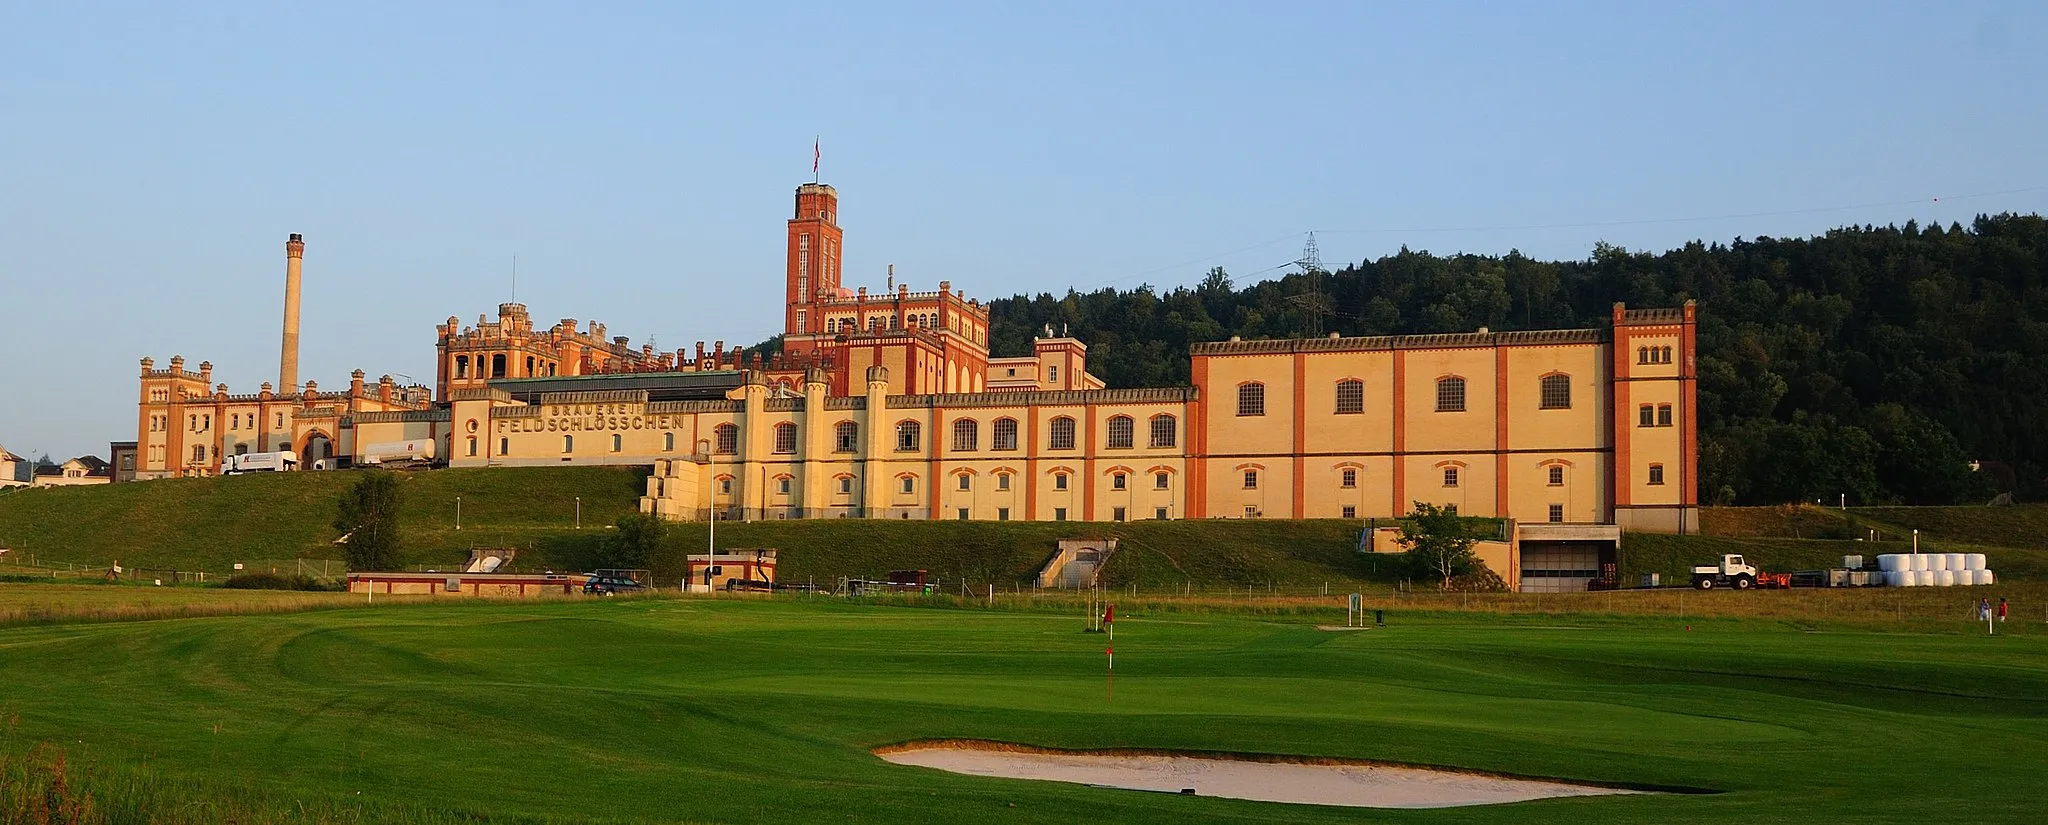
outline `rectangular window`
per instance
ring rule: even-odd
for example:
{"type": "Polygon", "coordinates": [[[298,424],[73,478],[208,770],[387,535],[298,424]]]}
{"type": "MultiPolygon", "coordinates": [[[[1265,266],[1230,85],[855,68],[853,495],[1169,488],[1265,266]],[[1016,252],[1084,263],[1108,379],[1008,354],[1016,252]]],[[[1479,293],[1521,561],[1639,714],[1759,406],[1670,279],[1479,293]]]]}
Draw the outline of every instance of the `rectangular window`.
{"type": "Polygon", "coordinates": [[[1127,486],[1127,476],[1123,473],[1116,473],[1112,475],[1112,490],[1124,490],[1127,486]]]}
{"type": "Polygon", "coordinates": [[[1048,367],[1048,383],[1056,384],[1059,380],[1059,367],[1055,364],[1048,367]]]}
{"type": "Polygon", "coordinates": [[[797,441],[797,428],[790,423],[776,426],[774,433],[774,452],[781,454],[791,454],[796,451],[797,441]]]}
{"type": "Polygon", "coordinates": [[[1177,419],[1170,415],[1158,415],[1151,418],[1151,430],[1150,447],[1155,448],[1171,448],[1176,446],[1177,440],[1177,419]]]}
{"type": "Polygon", "coordinates": [[[1649,405],[1641,405],[1639,408],[1639,427],[1650,427],[1655,426],[1655,412],[1653,406],[1649,405]]]}
{"type": "Polygon", "coordinates": [[[1660,464],[1651,464],[1649,468],[1648,484],[1653,485],[1664,485],[1664,467],[1660,464]]]}
{"type": "Polygon", "coordinates": [[[1443,486],[1449,488],[1454,488],[1459,486],[1459,469],[1455,467],[1448,467],[1443,469],[1443,486]]]}
{"type": "Polygon", "coordinates": [[[1560,465],[1553,465],[1547,468],[1547,484],[1550,486],[1562,486],[1564,482],[1564,468],[1560,465]]]}
{"type": "Polygon", "coordinates": [[[1006,506],[997,510],[998,521],[1008,521],[1010,517],[1010,510],[1006,506]]]}
{"type": "Polygon", "coordinates": [[[852,479],[847,477],[843,477],[838,479],[839,494],[850,494],[852,490],[852,479]]]}
{"type": "Polygon", "coordinates": [[[467,449],[466,451],[468,456],[476,456],[478,451],[478,443],[477,438],[472,436],[467,439],[467,449]]]}
{"type": "Polygon", "coordinates": [[[1168,508],[1160,507],[1155,509],[1155,513],[1154,516],[1155,520],[1169,520],[1169,513],[1168,508]]]}
{"type": "Polygon", "coordinates": [[[1258,486],[1258,472],[1255,470],[1245,470],[1243,474],[1243,489],[1256,489],[1258,486]]]}
{"type": "Polygon", "coordinates": [[[1006,491],[1010,489],[1010,482],[1011,476],[1007,474],[996,475],[997,487],[998,491],[1006,491]]]}
{"type": "Polygon", "coordinates": [[[458,578],[447,578],[444,582],[444,592],[457,593],[461,592],[461,580],[458,578]]]}
{"type": "Polygon", "coordinates": [[[1662,427],[1668,427],[1673,425],[1673,421],[1672,406],[1667,404],[1657,406],[1657,426],[1662,427]]]}
{"type": "Polygon", "coordinates": [[[969,491],[971,488],[971,477],[963,474],[958,476],[958,490],[963,491],[969,491]]]}
{"type": "Polygon", "coordinates": [[[1126,508],[1118,506],[1113,508],[1113,521],[1118,522],[1122,522],[1126,521],[1126,508]]]}
{"type": "Polygon", "coordinates": [[[1054,512],[1054,521],[1066,521],[1068,510],[1064,507],[1056,507],[1053,512],[1054,512]]]}
{"type": "Polygon", "coordinates": [[[791,492],[791,479],[787,477],[778,478],[778,494],[786,495],[791,492]]]}
{"type": "Polygon", "coordinates": [[[1155,489],[1160,490],[1165,490],[1170,488],[1170,474],[1164,471],[1155,473],[1155,489]]]}
{"type": "Polygon", "coordinates": [[[1335,414],[1363,414],[1363,382],[1356,380],[1345,380],[1337,383],[1335,401],[1335,414]]]}
{"type": "Polygon", "coordinates": [[[1259,517],[1259,509],[1254,505],[1245,505],[1243,509],[1244,517],[1250,519],[1259,517]]]}
{"type": "Polygon", "coordinates": [[[1562,523],[1564,520],[1564,506],[1561,504],[1550,504],[1548,510],[1548,521],[1551,523],[1562,523]]]}
{"type": "Polygon", "coordinates": [[[1357,487],[1357,470],[1352,468],[1347,468],[1342,471],[1341,476],[1341,488],[1351,489],[1357,487]]]}
{"type": "Polygon", "coordinates": [[[501,456],[505,455],[509,455],[509,438],[501,437],[498,451],[501,456]]]}
{"type": "Polygon", "coordinates": [[[1241,417],[1258,416],[1264,416],[1264,399],[1263,384],[1249,383],[1238,387],[1238,396],[1237,415],[1241,417]]]}
{"type": "Polygon", "coordinates": [[[1354,506],[1347,505],[1342,508],[1342,518],[1347,519],[1352,519],[1356,518],[1356,507],[1354,506]]]}
{"type": "Polygon", "coordinates": [[[1456,377],[1448,377],[1437,381],[1437,391],[1436,412],[1462,412],[1466,410],[1466,387],[1464,379],[1456,377]]]}
{"type": "Polygon", "coordinates": [[[1064,490],[1068,489],[1068,474],[1057,474],[1053,477],[1055,490],[1064,490]]]}
{"type": "Polygon", "coordinates": [[[901,478],[900,490],[904,494],[911,494],[915,492],[915,478],[910,476],[905,476],[901,478]]]}
{"type": "Polygon", "coordinates": [[[969,508],[958,508],[956,512],[957,514],[957,520],[965,521],[969,519],[969,508]]]}
{"type": "Polygon", "coordinates": [[[800,332],[807,331],[807,310],[797,310],[795,316],[795,329],[800,332]]]}
{"type": "Polygon", "coordinates": [[[1540,384],[1540,409],[1568,409],[1571,405],[1569,376],[1559,374],[1542,377],[1540,384]]]}

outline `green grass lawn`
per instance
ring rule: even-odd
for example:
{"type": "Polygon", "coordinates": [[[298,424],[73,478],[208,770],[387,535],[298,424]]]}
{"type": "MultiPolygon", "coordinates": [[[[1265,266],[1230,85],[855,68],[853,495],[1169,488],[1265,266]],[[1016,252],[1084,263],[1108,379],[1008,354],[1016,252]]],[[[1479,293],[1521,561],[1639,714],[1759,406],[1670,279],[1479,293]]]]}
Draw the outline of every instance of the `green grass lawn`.
{"type": "Polygon", "coordinates": [[[1394,614],[1390,627],[1359,633],[1318,632],[1305,622],[1229,614],[1119,613],[1115,692],[1103,676],[1103,637],[1082,633],[1078,614],[871,606],[837,601],[627,599],[377,608],[0,629],[0,716],[13,718],[0,751],[61,742],[72,762],[108,777],[101,808],[119,814],[125,800],[236,799],[246,805],[316,813],[256,821],[673,822],[865,821],[870,822],[2033,822],[2048,748],[2048,628],[2018,621],[2001,637],[1979,636],[1966,620],[1921,619],[1887,631],[1770,621],[1394,614]],[[1364,758],[1593,781],[1717,789],[1721,794],[1586,798],[1431,811],[1365,811],[1160,795],[955,775],[882,763],[868,748],[920,738],[975,738],[1068,748],[1131,747],[1364,758]]]}

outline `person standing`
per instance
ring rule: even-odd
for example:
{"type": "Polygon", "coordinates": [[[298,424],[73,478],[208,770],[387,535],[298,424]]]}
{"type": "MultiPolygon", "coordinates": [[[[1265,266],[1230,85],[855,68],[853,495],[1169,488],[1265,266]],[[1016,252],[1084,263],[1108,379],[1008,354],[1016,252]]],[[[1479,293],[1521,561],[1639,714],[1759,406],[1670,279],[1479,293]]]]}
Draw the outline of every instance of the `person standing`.
{"type": "Polygon", "coordinates": [[[1991,606],[1987,597],[1980,600],[1978,608],[1978,620],[1989,624],[1992,619],[1991,606]]]}
{"type": "Polygon", "coordinates": [[[2006,597],[2001,597],[1997,607],[1997,620],[2000,624],[2005,622],[2009,611],[2009,605],[2006,597]]]}

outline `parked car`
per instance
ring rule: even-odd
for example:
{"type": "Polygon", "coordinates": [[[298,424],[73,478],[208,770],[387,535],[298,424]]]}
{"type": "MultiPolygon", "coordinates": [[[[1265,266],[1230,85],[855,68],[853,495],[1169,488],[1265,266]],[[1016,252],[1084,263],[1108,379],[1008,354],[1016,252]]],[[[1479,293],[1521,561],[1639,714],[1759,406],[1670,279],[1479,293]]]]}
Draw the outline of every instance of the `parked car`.
{"type": "Polygon", "coordinates": [[[650,588],[640,582],[620,577],[595,575],[590,575],[584,584],[583,593],[590,594],[610,595],[616,593],[630,593],[645,592],[650,588]]]}

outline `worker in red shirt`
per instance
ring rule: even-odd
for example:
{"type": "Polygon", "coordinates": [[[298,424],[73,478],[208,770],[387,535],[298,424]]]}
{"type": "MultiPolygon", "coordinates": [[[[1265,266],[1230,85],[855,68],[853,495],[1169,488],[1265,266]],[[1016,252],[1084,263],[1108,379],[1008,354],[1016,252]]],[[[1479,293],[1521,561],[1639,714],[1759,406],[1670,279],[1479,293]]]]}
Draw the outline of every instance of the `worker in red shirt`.
{"type": "Polygon", "coordinates": [[[2006,598],[2002,596],[1997,606],[1997,621],[2004,624],[2008,613],[2009,606],[2006,598]]]}

